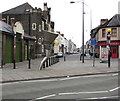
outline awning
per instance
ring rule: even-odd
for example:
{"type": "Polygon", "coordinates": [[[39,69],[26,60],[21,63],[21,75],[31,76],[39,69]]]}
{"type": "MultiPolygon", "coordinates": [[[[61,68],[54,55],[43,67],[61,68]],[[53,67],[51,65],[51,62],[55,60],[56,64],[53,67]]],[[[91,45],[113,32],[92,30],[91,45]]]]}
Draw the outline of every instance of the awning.
{"type": "Polygon", "coordinates": [[[52,44],[57,36],[59,35],[57,34],[56,34],[53,32],[43,31],[43,36],[44,40],[43,43],[46,44],[52,44]]]}
{"type": "Polygon", "coordinates": [[[26,39],[31,40],[35,40],[36,38],[35,37],[31,37],[31,36],[25,34],[23,37],[26,39]]]}
{"type": "Polygon", "coordinates": [[[14,34],[12,27],[12,26],[9,25],[2,21],[0,21],[0,31],[3,31],[9,33],[14,34]]]}

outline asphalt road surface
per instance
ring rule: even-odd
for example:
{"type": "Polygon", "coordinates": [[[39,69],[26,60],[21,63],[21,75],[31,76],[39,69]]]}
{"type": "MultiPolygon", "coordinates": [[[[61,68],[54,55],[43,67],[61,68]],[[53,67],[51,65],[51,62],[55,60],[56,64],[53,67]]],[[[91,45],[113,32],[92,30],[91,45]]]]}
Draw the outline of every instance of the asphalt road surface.
{"type": "MultiPolygon", "coordinates": [[[[92,100],[92,101],[95,99],[118,99],[119,96],[118,91],[120,88],[120,87],[118,84],[118,75],[117,73],[113,73],[113,74],[90,75],[82,76],[71,77],[52,79],[39,80],[27,81],[16,82],[10,83],[6,83],[2,84],[2,95],[3,99],[22,99],[26,99],[26,101],[38,101],[41,99],[49,99],[44,101],[49,101],[52,99],[71,99],[67,101],[74,101],[72,99],[76,99],[75,101],[92,100]]],[[[20,100],[22,101],[24,101],[25,100],[20,100]]],[[[54,101],[55,100],[52,100],[50,101],[54,101]]],[[[60,101],[58,100],[56,100],[56,101],[60,101]]],[[[110,100],[113,101],[115,100],[110,100]]]]}

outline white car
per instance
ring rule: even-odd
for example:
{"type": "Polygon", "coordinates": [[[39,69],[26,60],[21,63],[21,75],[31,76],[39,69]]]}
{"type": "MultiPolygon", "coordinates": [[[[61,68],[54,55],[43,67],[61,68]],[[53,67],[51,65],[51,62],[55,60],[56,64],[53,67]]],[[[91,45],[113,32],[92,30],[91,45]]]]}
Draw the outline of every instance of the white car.
{"type": "Polygon", "coordinates": [[[57,57],[63,57],[63,53],[62,52],[58,52],[57,55],[57,57]]]}

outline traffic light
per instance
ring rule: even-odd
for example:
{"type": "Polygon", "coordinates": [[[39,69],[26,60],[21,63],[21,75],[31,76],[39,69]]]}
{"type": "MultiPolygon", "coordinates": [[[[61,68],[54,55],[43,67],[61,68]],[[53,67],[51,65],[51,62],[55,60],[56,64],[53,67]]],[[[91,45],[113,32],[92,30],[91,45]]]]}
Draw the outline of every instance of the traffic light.
{"type": "Polygon", "coordinates": [[[111,36],[111,29],[108,29],[107,32],[107,40],[110,40],[111,36]]]}
{"type": "Polygon", "coordinates": [[[107,32],[107,38],[108,44],[110,44],[111,34],[111,29],[108,29],[107,32]]]}

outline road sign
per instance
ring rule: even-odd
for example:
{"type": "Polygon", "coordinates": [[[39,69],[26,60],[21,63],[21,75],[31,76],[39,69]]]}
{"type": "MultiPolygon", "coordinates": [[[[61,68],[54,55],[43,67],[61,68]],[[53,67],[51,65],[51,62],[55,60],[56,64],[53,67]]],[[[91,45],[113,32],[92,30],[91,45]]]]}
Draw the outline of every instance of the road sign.
{"type": "Polygon", "coordinates": [[[91,45],[97,45],[97,40],[95,39],[91,39],[90,41],[91,45]]]}

